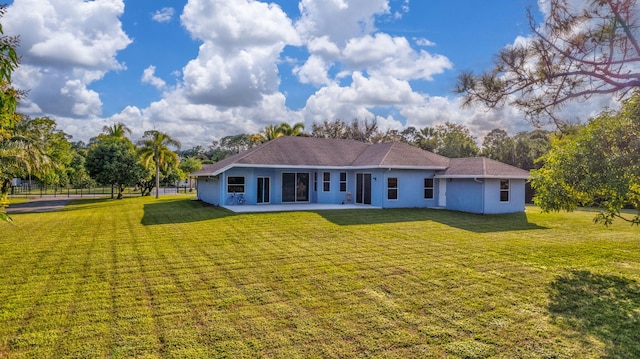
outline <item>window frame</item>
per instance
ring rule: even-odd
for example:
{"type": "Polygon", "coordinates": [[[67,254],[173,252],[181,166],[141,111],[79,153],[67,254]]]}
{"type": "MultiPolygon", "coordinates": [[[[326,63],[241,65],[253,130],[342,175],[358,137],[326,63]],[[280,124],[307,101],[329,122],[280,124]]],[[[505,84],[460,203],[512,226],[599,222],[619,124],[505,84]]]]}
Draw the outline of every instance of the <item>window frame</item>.
{"type": "Polygon", "coordinates": [[[244,176],[228,176],[227,179],[227,193],[230,194],[235,193],[239,193],[244,194],[246,190],[246,177],[244,176]],[[241,183],[231,183],[231,179],[242,179],[241,183]],[[240,189],[242,190],[232,190],[231,191],[232,187],[236,187],[238,189],[242,188],[240,189]]]}
{"type": "Polygon", "coordinates": [[[510,201],[510,192],[511,188],[510,181],[509,179],[500,179],[499,182],[499,202],[502,203],[509,203],[510,201]],[[506,199],[504,199],[503,195],[505,195],[506,193],[506,199]]]}
{"type": "Polygon", "coordinates": [[[331,190],[331,172],[325,171],[323,172],[322,173],[322,186],[323,192],[330,192],[331,190]]]}
{"type": "Polygon", "coordinates": [[[347,172],[340,172],[339,183],[339,192],[347,192],[347,172]],[[343,177],[344,175],[344,179],[343,181],[343,177]]]}
{"type": "Polygon", "coordinates": [[[424,191],[423,195],[425,200],[433,200],[435,197],[435,182],[434,178],[424,178],[423,184],[424,186],[424,191]],[[427,181],[428,181],[432,182],[430,186],[428,186],[427,181]],[[431,196],[427,196],[428,191],[430,191],[431,196]]]}
{"type": "Polygon", "coordinates": [[[398,200],[399,196],[399,178],[397,177],[388,177],[387,180],[387,200],[398,200]],[[392,181],[395,181],[395,186],[392,186],[392,181]],[[394,193],[393,197],[392,193],[394,193]]]}

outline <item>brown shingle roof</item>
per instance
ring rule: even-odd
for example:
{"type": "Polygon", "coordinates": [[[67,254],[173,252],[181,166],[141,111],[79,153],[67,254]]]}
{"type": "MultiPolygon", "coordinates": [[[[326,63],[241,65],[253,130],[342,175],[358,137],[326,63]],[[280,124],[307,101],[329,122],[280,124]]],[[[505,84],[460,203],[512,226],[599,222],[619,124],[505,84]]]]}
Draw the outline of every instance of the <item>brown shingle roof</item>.
{"type": "Polygon", "coordinates": [[[484,158],[473,158],[451,159],[402,143],[394,142],[375,144],[367,144],[358,141],[304,137],[281,137],[243,152],[229,157],[212,165],[204,165],[202,169],[192,174],[194,176],[216,175],[232,167],[268,166],[279,167],[314,167],[337,168],[343,167],[362,168],[414,168],[443,170],[441,177],[489,177],[528,178],[529,172],[495,161],[484,158]]]}
{"type": "Polygon", "coordinates": [[[525,179],[530,177],[530,172],[498,161],[482,157],[475,158],[458,158],[450,159],[449,167],[437,177],[446,178],[514,178],[525,179]]]}

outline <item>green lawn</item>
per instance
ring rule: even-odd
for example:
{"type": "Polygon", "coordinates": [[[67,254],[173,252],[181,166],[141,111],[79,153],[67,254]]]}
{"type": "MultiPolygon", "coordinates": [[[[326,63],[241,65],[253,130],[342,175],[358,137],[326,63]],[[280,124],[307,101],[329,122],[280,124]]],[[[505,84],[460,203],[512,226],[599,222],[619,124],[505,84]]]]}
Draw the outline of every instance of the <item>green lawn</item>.
{"type": "Polygon", "coordinates": [[[527,215],[482,216],[433,210],[354,210],[237,215],[184,197],[76,201],[61,212],[12,215],[16,225],[0,224],[0,358],[129,357],[197,358],[202,357],[336,357],[584,358],[595,357],[620,358],[640,357],[640,230],[620,222],[609,228],[591,223],[594,213],[543,214],[536,208],[527,208],[527,215]]]}

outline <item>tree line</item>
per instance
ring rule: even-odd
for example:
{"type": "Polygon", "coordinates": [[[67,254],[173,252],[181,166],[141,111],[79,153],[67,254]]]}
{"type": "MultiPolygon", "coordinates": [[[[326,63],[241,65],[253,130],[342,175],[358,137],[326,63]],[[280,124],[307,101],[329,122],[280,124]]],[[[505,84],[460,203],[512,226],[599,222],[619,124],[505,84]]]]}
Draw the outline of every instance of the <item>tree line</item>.
{"type": "Polygon", "coordinates": [[[380,130],[376,122],[355,120],[348,122],[341,120],[326,120],[320,123],[314,123],[310,132],[305,132],[304,123],[289,124],[284,122],[279,125],[270,124],[257,134],[246,133],[227,136],[213,142],[207,147],[200,145],[176,152],[183,158],[193,158],[205,163],[215,163],[229,156],[243,151],[282,136],[300,136],[320,138],[345,139],[360,141],[365,143],[402,142],[450,158],[483,156],[528,170],[541,166],[535,160],[548,151],[551,143],[552,132],[540,129],[522,132],[510,137],[505,130],[495,129],[487,134],[480,146],[467,126],[449,122],[433,127],[417,128],[411,127],[401,130],[380,130]]]}

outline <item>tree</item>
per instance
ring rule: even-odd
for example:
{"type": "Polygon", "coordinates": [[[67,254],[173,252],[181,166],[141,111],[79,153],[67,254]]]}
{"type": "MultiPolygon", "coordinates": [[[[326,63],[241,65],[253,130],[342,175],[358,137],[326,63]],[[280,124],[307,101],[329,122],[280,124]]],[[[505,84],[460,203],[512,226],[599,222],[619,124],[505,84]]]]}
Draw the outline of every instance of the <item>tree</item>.
{"type": "Polygon", "coordinates": [[[282,135],[287,136],[300,136],[305,135],[304,131],[305,127],[304,123],[300,122],[296,123],[292,126],[289,124],[285,122],[284,122],[278,126],[278,132],[282,133],[282,135]]]}
{"type": "Polygon", "coordinates": [[[379,131],[377,123],[374,121],[370,122],[366,120],[361,124],[359,120],[354,120],[349,124],[342,120],[330,121],[326,120],[321,124],[313,123],[311,136],[319,138],[350,139],[368,143],[374,143],[384,141],[385,136],[379,131]]]}
{"type": "Polygon", "coordinates": [[[5,134],[0,140],[0,214],[0,220],[8,221],[11,219],[5,214],[4,209],[8,203],[8,197],[11,187],[11,182],[13,178],[18,178],[31,174],[41,176],[45,174],[50,165],[50,161],[45,144],[42,138],[46,136],[42,131],[42,128],[37,126],[33,120],[27,117],[20,116],[16,116],[16,120],[14,120],[12,126],[5,127],[5,134]]]}
{"type": "MultiPolygon", "coordinates": [[[[14,136],[15,125],[22,118],[15,113],[20,98],[24,95],[24,91],[18,90],[12,87],[11,82],[11,77],[13,72],[19,65],[20,59],[16,51],[19,41],[17,36],[5,36],[0,23],[0,185],[2,189],[0,196],[0,221],[5,221],[10,222],[11,218],[6,215],[5,209],[8,204],[8,192],[5,191],[6,185],[6,179],[9,175],[8,166],[15,169],[25,164],[20,158],[19,154],[20,140],[11,140],[14,136]]],[[[0,4],[0,18],[6,13],[6,7],[0,4]]]]}
{"type": "Polygon", "coordinates": [[[414,145],[424,150],[432,152],[436,151],[438,144],[438,138],[436,129],[432,127],[426,127],[416,132],[415,136],[414,145]]]}
{"type": "Polygon", "coordinates": [[[514,145],[514,153],[512,165],[526,170],[539,169],[543,164],[543,160],[539,159],[551,149],[551,132],[539,129],[528,132],[521,132],[517,134],[512,138],[514,145]]]}
{"type": "MultiPolygon", "coordinates": [[[[196,158],[190,157],[191,158],[187,158],[180,162],[179,168],[185,173],[189,175],[194,172],[198,171],[198,170],[202,169],[202,163],[198,160],[196,158]]],[[[189,187],[190,191],[192,189],[191,184],[191,177],[189,176],[189,187]]]]}
{"type": "Polygon", "coordinates": [[[103,126],[103,134],[107,136],[108,137],[121,139],[126,137],[127,135],[131,135],[132,132],[129,127],[122,123],[115,123],[111,126],[103,126]]]}
{"type": "Polygon", "coordinates": [[[32,119],[27,117],[23,124],[26,127],[24,131],[36,142],[40,143],[44,148],[45,154],[48,158],[48,165],[39,177],[42,182],[48,185],[65,186],[69,183],[69,167],[74,155],[74,151],[72,145],[69,141],[71,137],[62,131],[57,129],[56,121],[50,118],[44,117],[32,119]]]}
{"type": "Polygon", "coordinates": [[[493,108],[508,103],[522,110],[530,121],[536,123],[547,116],[561,128],[563,122],[556,114],[566,102],[587,99],[596,94],[616,94],[622,99],[628,97],[632,90],[640,86],[640,6],[636,0],[589,0],[582,2],[566,0],[549,0],[543,3],[549,8],[545,22],[539,27],[530,11],[528,15],[533,38],[525,43],[507,47],[498,53],[493,69],[478,75],[468,72],[461,74],[456,87],[457,92],[465,95],[465,104],[478,101],[493,108]]]}
{"type": "MultiPolygon", "coordinates": [[[[139,168],[140,166],[133,143],[128,138],[102,138],[91,146],[87,153],[86,162],[86,168],[90,176],[95,179],[98,183],[111,185],[112,190],[115,186],[118,190],[117,199],[122,199],[125,186],[135,184],[139,175],[139,168]]],[[[112,198],[114,197],[112,191],[112,198]]]]}
{"type": "Polygon", "coordinates": [[[544,165],[538,170],[532,171],[532,184],[536,191],[534,202],[545,211],[572,211],[581,206],[594,206],[600,208],[600,213],[596,216],[595,221],[609,225],[617,218],[640,226],[640,93],[636,92],[633,96],[623,102],[622,108],[618,112],[606,111],[591,120],[587,125],[578,127],[573,132],[554,139],[551,151],[543,157],[544,165]],[[626,207],[633,209],[634,214],[626,214],[621,210],[626,207]]]}
{"type": "Polygon", "coordinates": [[[347,139],[349,131],[348,130],[349,125],[345,121],[339,120],[332,121],[324,120],[321,124],[315,123],[312,126],[312,131],[311,136],[318,138],[347,139]]]}
{"type": "Polygon", "coordinates": [[[292,127],[289,123],[284,122],[279,125],[275,126],[271,124],[264,128],[260,133],[256,134],[251,137],[251,143],[264,143],[283,136],[301,136],[306,134],[303,132],[305,125],[301,122],[297,123],[292,127]]]}
{"type": "Polygon", "coordinates": [[[435,133],[437,140],[437,145],[435,149],[435,153],[447,157],[452,158],[473,157],[477,155],[479,150],[474,138],[466,126],[449,122],[444,123],[446,124],[436,126],[435,133]]]}
{"type": "Polygon", "coordinates": [[[486,135],[483,141],[481,154],[488,158],[512,165],[515,165],[515,145],[513,140],[507,133],[507,132],[501,129],[494,129],[486,135]]]}
{"type": "Polygon", "coordinates": [[[169,165],[177,166],[179,161],[178,157],[175,152],[171,151],[167,146],[173,146],[179,149],[181,143],[162,132],[155,130],[151,130],[149,131],[145,131],[143,137],[137,144],[142,147],[139,150],[139,154],[144,164],[148,166],[151,161],[155,164],[156,173],[155,177],[156,181],[156,198],[159,198],[160,174],[161,168],[166,170],[169,165]]]}

